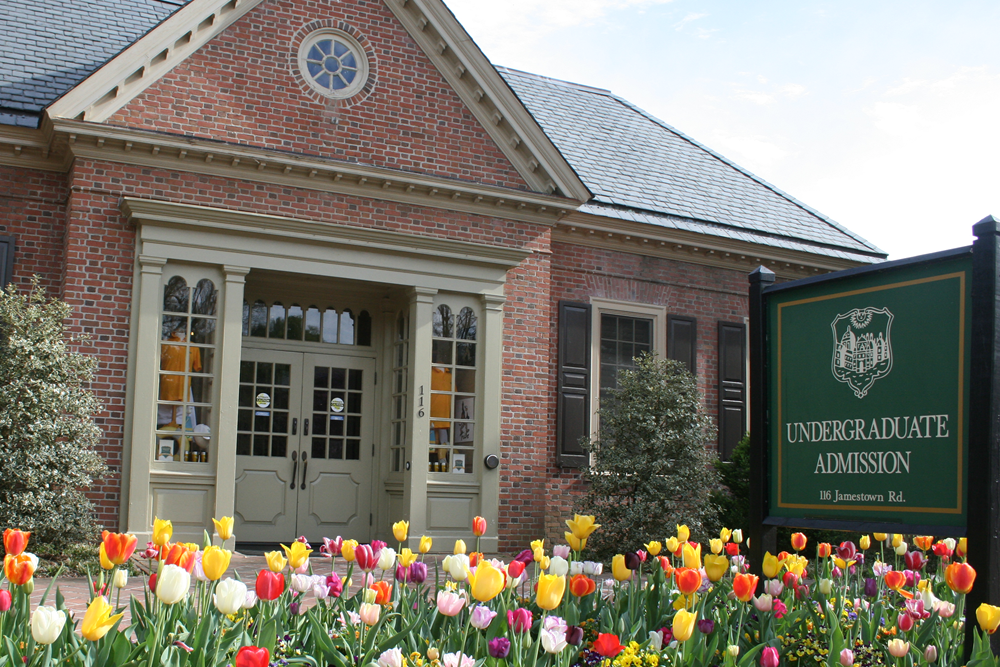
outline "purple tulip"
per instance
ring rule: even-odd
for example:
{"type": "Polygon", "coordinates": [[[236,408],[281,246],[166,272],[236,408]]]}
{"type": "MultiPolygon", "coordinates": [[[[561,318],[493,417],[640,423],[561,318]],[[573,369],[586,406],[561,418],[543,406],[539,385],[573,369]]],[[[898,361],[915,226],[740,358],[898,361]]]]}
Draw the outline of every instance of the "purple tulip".
{"type": "Polygon", "coordinates": [[[639,556],[635,553],[631,552],[628,552],[624,554],[625,567],[630,570],[635,570],[639,568],[641,560],[639,556]]]}
{"type": "Polygon", "coordinates": [[[410,574],[410,566],[397,565],[395,572],[395,577],[396,581],[401,582],[407,582],[410,574]]]}
{"type": "Polygon", "coordinates": [[[497,637],[488,642],[488,651],[490,656],[497,659],[504,659],[509,655],[511,644],[507,638],[503,637],[497,637]]]}
{"type": "Polygon", "coordinates": [[[377,552],[386,547],[388,545],[384,541],[378,540],[373,540],[371,543],[372,550],[377,552]]]}
{"type": "Polygon", "coordinates": [[[522,562],[526,566],[531,564],[534,559],[533,553],[530,549],[525,549],[516,556],[514,560],[522,562]]]}
{"type": "Polygon", "coordinates": [[[868,597],[876,597],[878,590],[877,581],[873,578],[866,578],[864,588],[864,595],[868,597]]]}
{"type": "Polygon", "coordinates": [[[420,562],[415,562],[409,566],[409,582],[417,584],[422,584],[426,580],[428,571],[426,563],[420,562]]]}
{"type": "Polygon", "coordinates": [[[703,634],[711,634],[714,630],[715,624],[713,620],[709,619],[700,619],[697,623],[698,630],[703,634]]]}
{"type": "Polygon", "coordinates": [[[301,606],[299,602],[291,602],[289,608],[290,613],[293,617],[299,615],[301,606]]]}
{"type": "Polygon", "coordinates": [[[581,644],[583,639],[584,633],[583,628],[579,626],[568,626],[566,633],[566,642],[570,645],[577,646],[581,644]]]}

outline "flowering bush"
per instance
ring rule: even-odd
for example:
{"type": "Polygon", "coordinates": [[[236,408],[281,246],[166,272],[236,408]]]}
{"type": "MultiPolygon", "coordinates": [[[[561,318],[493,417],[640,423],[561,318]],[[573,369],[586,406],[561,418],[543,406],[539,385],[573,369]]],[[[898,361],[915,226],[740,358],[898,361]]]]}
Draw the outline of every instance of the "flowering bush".
{"type": "MultiPolygon", "coordinates": [[[[747,571],[740,531],[725,530],[706,544],[691,543],[687,526],[639,551],[614,555],[607,578],[603,564],[580,559],[581,549],[536,542],[506,563],[467,552],[463,541],[432,571],[424,559],[432,540],[422,537],[417,554],[401,545],[408,539],[406,521],[393,526],[399,550],[380,542],[362,545],[350,539],[328,539],[316,550],[302,539],[266,555],[267,566],[249,583],[228,576],[232,519],[216,521],[223,547],[173,543],[171,522],[155,520],[152,541],[140,552],[134,536],[104,532],[100,548],[100,575],[83,619],[69,619],[58,594],[55,605],[47,604],[49,590],[33,610],[29,602],[37,560],[27,550],[31,534],[9,528],[4,534],[4,586],[0,590],[0,665],[179,665],[254,667],[277,664],[348,667],[523,667],[636,667],[724,665],[728,667],[813,665],[949,666],[962,664],[966,597],[977,575],[965,561],[966,541],[913,536],[877,534],[838,544],[811,544],[805,534],[793,534],[789,551],[764,556],[762,580],[747,571]],[[119,600],[127,563],[136,558],[149,560],[153,568],[140,599],[119,600]],[[346,561],[346,578],[335,573],[337,558],[346,561]],[[131,625],[120,628],[126,608],[131,612],[131,625]]],[[[1000,608],[983,604],[974,614],[980,628],[969,666],[998,665],[985,637],[1000,628],[1000,608]]],[[[579,547],[601,527],[588,515],[568,520],[567,540],[579,547]]],[[[488,529],[479,517],[472,526],[477,541],[488,529]]]]}

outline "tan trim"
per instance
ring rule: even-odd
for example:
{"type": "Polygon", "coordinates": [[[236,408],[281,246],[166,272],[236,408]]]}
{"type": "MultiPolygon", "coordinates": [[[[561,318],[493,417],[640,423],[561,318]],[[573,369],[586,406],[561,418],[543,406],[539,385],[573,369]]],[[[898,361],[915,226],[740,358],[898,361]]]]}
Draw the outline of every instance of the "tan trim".
{"type": "Polygon", "coordinates": [[[371,250],[455,260],[500,267],[513,267],[532,254],[529,250],[500,247],[434,237],[420,236],[382,230],[238,211],[161,201],[124,197],[121,204],[122,213],[136,222],[172,226],[183,225],[278,236],[284,239],[319,240],[371,250]]]}
{"type": "Polygon", "coordinates": [[[53,135],[51,123],[43,122],[40,128],[34,128],[0,125],[0,165],[48,171],[66,171],[69,167],[65,152],[53,153],[53,135]]]}
{"type": "Polygon", "coordinates": [[[532,189],[547,193],[559,192],[582,203],[592,198],[590,192],[558,150],[447,7],[439,0],[385,0],[386,4],[401,22],[532,189]]]}
{"type": "Polygon", "coordinates": [[[565,243],[748,272],[760,265],[765,265],[781,278],[794,279],[868,264],[863,262],[740,241],[723,237],[659,227],[653,225],[597,216],[579,212],[575,212],[562,219],[553,231],[552,238],[553,243],[565,243]]]}
{"type": "Polygon", "coordinates": [[[52,118],[77,118],[98,122],[104,121],[213,38],[262,2],[264,0],[193,0],[94,73],[49,107],[48,112],[52,118]]]}

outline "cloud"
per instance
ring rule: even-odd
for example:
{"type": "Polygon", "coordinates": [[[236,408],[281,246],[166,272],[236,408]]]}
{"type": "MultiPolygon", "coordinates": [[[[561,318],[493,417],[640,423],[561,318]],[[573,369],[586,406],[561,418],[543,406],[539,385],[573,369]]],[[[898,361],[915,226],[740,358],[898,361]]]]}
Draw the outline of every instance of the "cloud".
{"type": "Polygon", "coordinates": [[[702,13],[697,13],[689,12],[686,16],[673,26],[676,32],[682,31],[687,24],[691,22],[699,19],[708,16],[708,14],[702,13]]]}
{"type": "Polygon", "coordinates": [[[790,157],[792,153],[774,142],[772,138],[760,135],[735,135],[718,129],[713,135],[711,141],[707,144],[724,156],[753,173],[760,173],[771,168],[790,157]]]}
{"type": "Polygon", "coordinates": [[[807,91],[806,87],[799,84],[786,84],[779,89],[779,92],[783,95],[790,98],[795,98],[805,94],[807,91]]]}
{"type": "Polygon", "coordinates": [[[749,101],[759,105],[767,105],[772,104],[775,100],[773,96],[765,92],[745,90],[738,90],[736,93],[737,98],[749,101]]]}

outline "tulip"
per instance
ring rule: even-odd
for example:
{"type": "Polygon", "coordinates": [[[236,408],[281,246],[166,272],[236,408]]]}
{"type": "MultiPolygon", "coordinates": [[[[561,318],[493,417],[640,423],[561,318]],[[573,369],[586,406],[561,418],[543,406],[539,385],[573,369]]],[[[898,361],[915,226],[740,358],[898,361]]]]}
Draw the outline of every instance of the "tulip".
{"type": "Polygon", "coordinates": [[[472,626],[480,630],[484,630],[490,625],[497,614],[484,605],[477,605],[473,610],[470,619],[472,626]]]}
{"type": "Polygon", "coordinates": [[[925,660],[929,663],[934,663],[937,659],[938,653],[936,646],[931,644],[926,647],[924,654],[925,660]]]}
{"type": "Polygon", "coordinates": [[[898,547],[899,545],[903,543],[903,534],[893,534],[891,540],[891,546],[894,548],[898,547]]]}
{"type": "Polygon", "coordinates": [[[674,580],[680,592],[686,596],[696,592],[701,586],[701,576],[698,569],[686,568],[678,568],[674,570],[674,580]]]}
{"type": "Polygon", "coordinates": [[[864,595],[867,597],[875,597],[877,594],[877,581],[873,578],[866,578],[864,586],[864,595]]]}
{"type": "MultiPolygon", "coordinates": [[[[776,579],[773,579],[764,581],[764,593],[777,597],[781,595],[785,587],[784,583],[780,580],[776,579]]],[[[795,575],[791,573],[786,573],[786,576],[790,574],[793,578],[795,575]]]]}
{"type": "Polygon", "coordinates": [[[874,539],[878,542],[882,542],[886,540],[887,538],[887,534],[885,533],[873,533],[873,535],[874,539]]]}
{"type": "Polygon", "coordinates": [[[569,645],[578,646],[582,643],[584,632],[582,627],[578,626],[568,626],[566,634],[566,640],[569,645]]]}
{"type": "Polygon", "coordinates": [[[127,586],[128,578],[128,573],[126,569],[121,569],[115,572],[113,583],[114,588],[119,589],[125,588],[127,586]]]}
{"type": "Polygon", "coordinates": [[[735,556],[739,554],[739,545],[734,542],[730,542],[725,544],[725,548],[727,555],[731,556],[735,556]]]}
{"type": "Polygon", "coordinates": [[[243,646],[237,653],[235,660],[235,667],[267,667],[270,663],[270,654],[267,648],[251,646],[243,646]]]}
{"type": "Polygon", "coordinates": [[[626,647],[621,644],[618,635],[607,633],[600,633],[596,641],[593,642],[592,650],[607,658],[613,658],[623,651],[626,647]]]}
{"type": "Polygon", "coordinates": [[[697,569],[701,567],[701,545],[699,544],[693,546],[689,543],[684,543],[682,547],[683,562],[685,567],[697,569]]]}
{"type": "Polygon", "coordinates": [[[681,642],[687,641],[692,636],[698,614],[689,612],[685,609],[680,609],[675,613],[672,625],[672,630],[674,639],[681,642]]]}
{"type": "Polygon", "coordinates": [[[10,591],[5,589],[0,589],[0,613],[6,612],[11,608],[12,604],[12,597],[10,591]]]}
{"type": "Polygon", "coordinates": [[[884,575],[884,579],[888,587],[893,590],[900,591],[906,583],[906,578],[903,572],[889,570],[884,575]]]}
{"type": "Polygon", "coordinates": [[[595,517],[591,515],[580,515],[576,514],[572,520],[566,520],[566,524],[575,538],[581,542],[581,547],[590,536],[600,525],[595,523],[595,517]]]}
{"type": "Polygon", "coordinates": [[[375,592],[375,596],[373,601],[375,604],[384,605],[391,602],[392,594],[392,586],[386,582],[382,581],[379,581],[372,584],[369,589],[375,592]]]}
{"type": "Polygon", "coordinates": [[[437,595],[437,607],[440,614],[452,617],[457,615],[466,604],[466,598],[461,594],[452,591],[444,590],[440,590],[437,595]]]}
{"type": "Polygon", "coordinates": [[[462,554],[466,554],[467,550],[464,540],[457,539],[454,545],[453,554],[457,555],[462,554]]]}
{"type": "Polygon", "coordinates": [[[197,549],[191,550],[187,545],[178,543],[169,546],[163,556],[163,560],[164,564],[175,565],[184,569],[188,572],[192,572],[196,561],[196,557],[197,549]]]}
{"type": "Polygon", "coordinates": [[[104,596],[97,596],[90,603],[84,616],[81,626],[81,634],[85,639],[96,642],[105,636],[112,627],[116,626],[123,616],[123,614],[112,615],[113,607],[104,596]]]}
{"type": "Polygon", "coordinates": [[[736,574],[733,580],[733,591],[737,599],[743,602],[748,602],[754,594],[758,583],[758,577],[750,574],[736,574]]]}
{"type": "Polygon", "coordinates": [[[566,635],[565,632],[558,629],[547,629],[543,628],[540,632],[539,637],[542,648],[546,653],[553,654],[557,654],[567,647],[566,635]]]}
{"type": "Polygon", "coordinates": [[[897,638],[889,641],[888,644],[888,649],[891,655],[897,658],[901,658],[905,656],[909,650],[909,643],[897,638]]]}
{"type": "Polygon", "coordinates": [[[157,598],[166,605],[172,605],[184,599],[189,591],[191,580],[191,574],[180,566],[168,564],[163,567],[156,580],[155,591],[157,598]]]}
{"type": "Polygon", "coordinates": [[[378,623],[380,616],[381,606],[377,604],[367,603],[362,603],[359,608],[359,614],[360,620],[369,626],[373,626],[378,623]]]}
{"type": "Polygon", "coordinates": [[[394,564],[396,560],[396,554],[394,550],[388,547],[385,547],[378,552],[377,567],[384,572],[389,570],[394,564]]]}
{"type": "Polygon", "coordinates": [[[36,643],[46,645],[54,643],[62,633],[67,618],[65,612],[50,606],[39,606],[31,615],[31,630],[32,636],[36,643]]]}
{"type": "Polygon", "coordinates": [[[908,546],[905,542],[901,542],[898,546],[894,547],[894,550],[897,556],[905,556],[908,550],[908,546]]]}
{"type": "Polygon", "coordinates": [[[219,580],[229,567],[232,554],[231,551],[214,546],[209,546],[204,552],[202,556],[202,565],[205,575],[209,581],[215,581],[219,580]]]}
{"type": "Polygon", "coordinates": [[[958,541],[954,549],[955,554],[957,557],[964,558],[967,554],[967,537],[961,537],[958,541]]]}
{"type": "Polygon", "coordinates": [[[421,554],[425,554],[429,552],[432,547],[432,538],[427,536],[421,536],[418,549],[421,554]]]}
{"type": "Polygon", "coordinates": [[[631,577],[632,571],[626,567],[624,555],[618,554],[613,557],[612,564],[612,572],[615,579],[620,582],[627,580],[631,577]]]}
{"type": "Polygon", "coordinates": [[[663,635],[661,631],[657,630],[653,630],[648,632],[648,646],[649,650],[658,652],[662,650],[663,640],[663,635]]]}
{"type": "Polygon", "coordinates": [[[523,633],[529,632],[531,627],[533,618],[531,612],[527,609],[523,608],[519,608],[515,610],[508,610],[507,615],[508,625],[512,632],[523,633]]]}
{"type": "Polygon", "coordinates": [[[287,557],[288,563],[292,569],[297,571],[308,563],[308,558],[312,550],[307,548],[306,544],[296,541],[291,544],[291,547],[281,545],[287,557]]]}
{"type": "Polygon", "coordinates": [[[226,578],[216,586],[214,598],[214,603],[219,612],[227,616],[234,614],[242,608],[246,600],[248,589],[245,583],[231,578],[226,578]]]}
{"type": "Polygon", "coordinates": [[[7,528],[4,532],[3,537],[4,551],[6,555],[13,556],[19,556],[24,552],[27,546],[31,533],[15,529],[7,528]]]}
{"type": "Polygon", "coordinates": [[[624,555],[624,563],[626,568],[630,570],[635,570],[639,568],[641,563],[644,561],[638,553],[626,552],[624,555]]]}
{"type": "Polygon", "coordinates": [[[596,582],[585,575],[581,573],[572,576],[569,583],[570,593],[576,597],[582,597],[590,594],[596,591],[596,582]]]}
{"type": "Polygon", "coordinates": [[[403,667],[407,664],[402,650],[398,648],[391,648],[383,652],[379,657],[377,661],[378,667],[403,667]]]}
{"type": "Polygon", "coordinates": [[[760,663],[761,667],[778,667],[779,663],[779,655],[776,648],[768,646],[764,648],[761,654],[760,663]]]}
{"type": "Polygon", "coordinates": [[[722,579],[729,567],[729,562],[727,556],[715,555],[706,555],[704,564],[705,570],[709,580],[714,583],[722,579]]]}
{"type": "Polygon", "coordinates": [[[356,550],[358,546],[358,542],[355,540],[344,540],[341,545],[341,555],[349,562],[354,562],[355,558],[356,550]]]}
{"type": "Polygon", "coordinates": [[[855,657],[853,652],[848,648],[844,648],[840,653],[839,660],[842,667],[852,667],[854,663],[855,657]]]}
{"type": "Polygon", "coordinates": [[[675,537],[672,536],[666,540],[664,545],[668,552],[675,555],[680,547],[680,541],[675,537]]]}
{"type": "Polygon", "coordinates": [[[284,575],[280,573],[262,569],[259,573],[255,585],[255,591],[259,599],[268,601],[272,601],[278,597],[284,592],[285,584],[284,575]]]}
{"type": "Polygon", "coordinates": [[[791,545],[795,551],[801,551],[805,549],[807,544],[807,539],[805,535],[801,532],[797,532],[792,534],[791,539],[791,545]]]}
{"type": "Polygon", "coordinates": [[[819,592],[828,597],[832,592],[833,583],[832,579],[826,578],[822,578],[819,582],[819,592]]]}
{"type": "Polygon", "coordinates": [[[709,542],[711,552],[716,555],[721,553],[723,549],[723,540],[716,538],[712,538],[709,542]]]}
{"type": "Polygon", "coordinates": [[[111,533],[105,530],[102,534],[102,545],[104,549],[106,557],[115,565],[122,565],[129,560],[135,551],[137,544],[137,538],[131,534],[111,533]]]}
{"type": "Polygon", "coordinates": [[[557,556],[553,556],[550,560],[549,568],[547,568],[548,573],[557,576],[565,576],[568,572],[569,568],[569,564],[563,557],[557,556]]]}
{"type": "Polygon", "coordinates": [[[99,563],[102,569],[106,570],[110,570],[114,568],[115,564],[108,558],[106,548],[103,542],[99,546],[99,563]]]}
{"type": "Polygon", "coordinates": [[[490,656],[496,659],[504,659],[509,655],[511,646],[510,640],[504,637],[496,637],[488,642],[488,652],[490,656]]]}
{"type": "Polygon", "coordinates": [[[726,651],[729,657],[733,658],[735,660],[739,655],[740,651],[740,647],[738,645],[734,645],[730,644],[732,645],[728,645],[726,651]]]}
{"type": "Polygon", "coordinates": [[[977,608],[976,613],[977,620],[981,629],[986,632],[992,635],[1000,625],[1000,608],[984,603],[977,608]]]}
{"type": "Polygon", "coordinates": [[[31,580],[37,567],[37,558],[32,554],[23,552],[16,556],[6,555],[4,561],[4,575],[12,585],[25,585],[31,580]]]}
{"type": "Polygon", "coordinates": [[[820,558],[825,558],[830,556],[832,552],[832,546],[828,543],[823,543],[817,544],[817,556],[820,558]]]}
{"type": "Polygon", "coordinates": [[[540,609],[551,611],[555,609],[561,602],[565,592],[566,584],[565,577],[547,574],[543,574],[538,578],[536,597],[536,603],[540,609]]]}
{"type": "Polygon", "coordinates": [[[762,571],[766,578],[775,578],[780,571],[780,564],[777,558],[769,552],[766,552],[764,558],[763,557],[762,571]]]}
{"type": "Polygon", "coordinates": [[[504,572],[494,566],[487,560],[477,565],[475,573],[469,576],[470,590],[473,596],[481,602],[489,602],[503,591],[506,584],[504,572]]]}
{"type": "Polygon", "coordinates": [[[862,535],[859,541],[860,548],[863,550],[867,550],[871,545],[871,538],[867,535],[862,535]]]}
{"type": "Polygon", "coordinates": [[[906,632],[912,629],[914,625],[914,619],[909,615],[904,613],[900,613],[897,618],[897,627],[900,632],[906,632]]]}
{"type": "Polygon", "coordinates": [[[442,562],[442,567],[447,572],[457,581],[463,581],[468,577],[469,573],[470,563],[468,557],[462,554],[456,555],[448,555],[442,562]]]}
{"type": "Polygon", "coordinates": [[[572,550],[579,553],[586,547],[586,540],[577,539],[571,532],[567,531],[564,534],[564,538],[567,542],[572,550]]]}
{"type": "Polygon", "coordinates": [[[173,530],[172,522],[169,520],[161,520],[154,517],[152,542],[158,547],[162,547],[166,546],[172,536],[173,530]]]}
{"type": "Polygon", "coordinates": [[[440,655],[439,650],[435,647],[428,648],[426,653],[429,660],[433,661],[438,660],[440,655]]]}
{"type": "Polygon", "coordinates": [[[479,537],[485,535],[487,528],[487,524],[486,519],[480,516],[475,516],[472,523],[472,528],[474,536],[479,537]]]}
{"type": "Polygon", "coordinates": [[[392,532],[397,542],[402,543],[407,540],[409,527],[409,522],[402,520],[392,524],[392,532]]]}
{"type": "Polygon", "coordinates": [[[951,563],[945,570],[945,580],[947,584],[953,591],[966,594],[971,590],[976,577],[976,572],[972,566],[967,563],[951,563]]]}
{"type": "Polygon", "coordinates": [[[426,580],[428,571],[426,563],[420,562],[416,562],[411,565],[408,580],[410,583],[421,584],[426,580]]]}
{"type": "Polygon", "coordinates": [[[732,531],[732,541],[738,544],[743,541],[743,535],[741,529],[737,528],[732,531]]]}
{"type": "Polygon", "coordinates": [[[772,611],[774,599],[772,595],[768,594],[764,594],[753,598],[753,604],[756,609],[761,612],[767,612],[772,611]]]}

